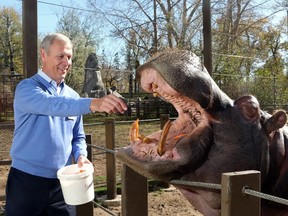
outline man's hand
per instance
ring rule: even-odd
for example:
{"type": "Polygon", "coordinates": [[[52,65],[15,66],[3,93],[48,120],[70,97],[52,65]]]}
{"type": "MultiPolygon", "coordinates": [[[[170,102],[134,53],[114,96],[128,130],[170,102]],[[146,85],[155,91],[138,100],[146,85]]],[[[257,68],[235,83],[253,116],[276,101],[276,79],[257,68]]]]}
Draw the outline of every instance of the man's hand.
{"type": "Polygon", "coordinates": [[[88,164],[92,164],[84,155],[80,155],[78,158],[77,163],[79,168],[83,167],[84,163],[88,164]]]}
{"type": "Polygon", "coordinates": [[[105,112],[109,114],[116,113],[122,113],[122,114],[127,110],[127,106],[125,102],[120,98],[114,95],[114,94],[110,94],[100,98],[93,98],[90,105],[90,110],[93,112],[105,112]]]}

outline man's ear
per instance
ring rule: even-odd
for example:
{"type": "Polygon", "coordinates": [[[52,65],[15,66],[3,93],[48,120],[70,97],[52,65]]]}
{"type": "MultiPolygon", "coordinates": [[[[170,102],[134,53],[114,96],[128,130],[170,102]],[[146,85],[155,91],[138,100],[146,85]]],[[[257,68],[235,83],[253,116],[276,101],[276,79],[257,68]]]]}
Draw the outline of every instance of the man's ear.
{"type": "Polygon", "coordinates": [[[42,48],[41,47],[40,54],[40,55],[42,63],[46,61],[45,60],[47,56],[47,55],[46,51],[42,48]]]}

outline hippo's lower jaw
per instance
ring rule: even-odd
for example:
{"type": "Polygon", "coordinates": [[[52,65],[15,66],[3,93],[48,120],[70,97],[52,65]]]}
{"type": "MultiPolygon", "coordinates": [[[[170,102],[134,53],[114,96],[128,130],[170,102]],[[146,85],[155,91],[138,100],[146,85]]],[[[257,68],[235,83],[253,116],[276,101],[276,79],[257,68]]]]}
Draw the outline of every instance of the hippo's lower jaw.
{"type": "MultiPolygon", "coordinates": [[[[189,166],[189,159],[194,158],[191,146],[195,142],[202,142],[204,147],[203,148],[210,144],[209,135],[209,116],[197,102],[187,97],[181,95],[167,84],[164,80],[156,71],[151,70],[141,74],[141,85],[144,90],[173,104],[173,105],[178,112],[178,118],[172,122],[168,121],[162,130],[147,136],[140,135],[138,132],[138,120],[136,120],[132,126],[130,133],[130,144],[128,147],[121,149],[116,153],[116,157],[123,161],[129,166],[147,177],[165,180],[178,179],[185,175],[185,170],[189,169],[190,173],[193,166],[189,166]],[[184,169],[183,167],[188,167],[184,169]]],[[[196,157],[193,164],[199,164],[196,157]]],[[[203,160],[203,155],[199,155],[199,159],[203,160]]]]}

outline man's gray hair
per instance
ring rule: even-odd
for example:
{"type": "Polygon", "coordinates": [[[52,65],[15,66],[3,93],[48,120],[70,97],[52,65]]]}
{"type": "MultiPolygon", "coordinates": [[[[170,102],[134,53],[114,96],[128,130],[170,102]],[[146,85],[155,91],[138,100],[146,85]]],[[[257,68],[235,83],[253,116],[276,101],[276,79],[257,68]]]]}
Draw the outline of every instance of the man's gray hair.
{"type": "Polygon", "coordinates": [[[71,49],[73,46],[72,41],[66,36],[60,33],[54,33],[46,35],[40,44],[40,48],[45,50],[47,54],[49,51],[49,49],[51,45],[52,45],[55,40],[63,41],[70,45],[71,45],[71,49]]]}

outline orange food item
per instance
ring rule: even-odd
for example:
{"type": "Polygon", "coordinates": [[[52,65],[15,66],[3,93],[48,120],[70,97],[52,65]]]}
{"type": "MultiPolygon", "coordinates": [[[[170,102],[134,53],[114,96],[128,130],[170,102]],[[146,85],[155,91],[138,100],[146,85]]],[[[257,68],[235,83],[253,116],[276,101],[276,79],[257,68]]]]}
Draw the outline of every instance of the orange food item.
{"type": "Polygon", "coordinates": [[[83,169],[79,170],[79,173],[85,172],[87,170],[81,170],[83,169]]]}
{"type": "Polygon", "coordinates": [[[175,135],[174,140],[176,140],[186,135],[187,134],[180,134],[176,136],[175,135]]]}

